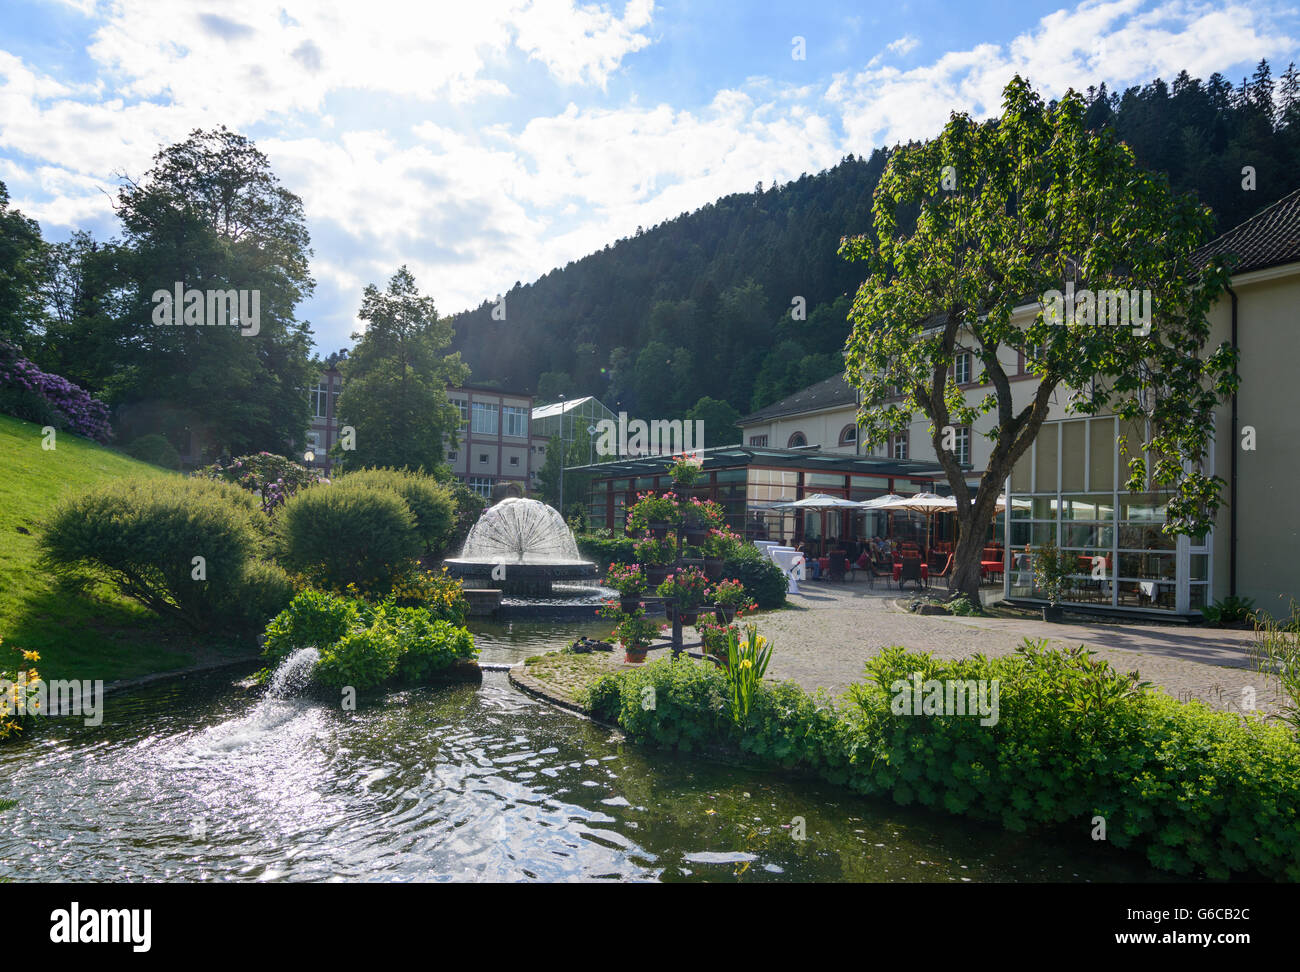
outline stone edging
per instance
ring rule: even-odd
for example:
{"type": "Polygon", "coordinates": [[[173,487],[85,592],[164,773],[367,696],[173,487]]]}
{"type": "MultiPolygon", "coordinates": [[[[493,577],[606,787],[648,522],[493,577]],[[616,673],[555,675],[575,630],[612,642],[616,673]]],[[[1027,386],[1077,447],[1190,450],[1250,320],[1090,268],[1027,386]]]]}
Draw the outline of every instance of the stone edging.
{"type": "Polygon", "coordinates": [[[557,692],[547,684],[526,674],[524,665],[520,664],[509,667],[507,677],[511,685],[526,694],[602,725],[599,721],[594,719],[584,707],[572,699],[557,692]]]}

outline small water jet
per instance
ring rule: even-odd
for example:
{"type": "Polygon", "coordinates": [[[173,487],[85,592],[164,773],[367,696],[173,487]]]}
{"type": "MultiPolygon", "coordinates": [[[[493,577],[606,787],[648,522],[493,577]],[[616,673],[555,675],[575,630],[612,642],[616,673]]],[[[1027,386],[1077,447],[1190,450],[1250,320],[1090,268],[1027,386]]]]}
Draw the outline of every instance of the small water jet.
{"type": "Polygon", "coordinates": [[[460,555],[444,562],[449,572],[455,576],[481,584],[485,582],[509,595],[547,598],[553,594],[553,582],[566,580],[579,581],[593,579],[597,573],[596,564],[582,559],[572,532],[556,510],[538,500],[510,497],[485,510],[469,532],[460,555]]]}

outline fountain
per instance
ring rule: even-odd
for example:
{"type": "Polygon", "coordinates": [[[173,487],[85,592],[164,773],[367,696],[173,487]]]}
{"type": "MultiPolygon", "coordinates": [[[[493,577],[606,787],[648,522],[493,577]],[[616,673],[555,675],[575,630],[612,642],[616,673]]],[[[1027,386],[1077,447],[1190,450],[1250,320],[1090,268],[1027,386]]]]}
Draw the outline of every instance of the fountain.
{"type": "Polygon", "coordinates": [[[465,580],[498,588],[508,595],[535,598],[552,597],[554,581],[589,581],[597,575],[596,565],[581,558],[572,532],[556,510],[537,500],[510,496],[484,511],[469,533],[459,556],[444,561],[450,573],[465,580]]]}

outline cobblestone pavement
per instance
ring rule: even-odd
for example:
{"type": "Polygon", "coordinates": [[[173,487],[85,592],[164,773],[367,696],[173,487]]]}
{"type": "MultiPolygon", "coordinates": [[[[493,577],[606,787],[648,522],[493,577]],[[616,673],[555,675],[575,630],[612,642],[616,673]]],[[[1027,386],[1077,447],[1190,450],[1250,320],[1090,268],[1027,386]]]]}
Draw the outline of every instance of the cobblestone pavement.
{"type": "Polygon", "coordinates": [[[789,609],[754,616],[762,633],[775,643],[768,679],[792,679],[807,689],[824,688],[837,695],[862,677],[865,660],[883,647],[894,644],[952,659],[982,652],[989,656],[1012,654],[1023,638],[1048,638],[1067,647],[1084,644],[1121,671],[1139,670],[1142,677],[1180,698],[1198,698],[1219,709],[1240,709],[1245,687],[1254,688],[1256,708],[1277,711],[1279,700],[1276,684],[1250,669],[1246,651],[1252,632],[1162,625],[1092,623],[1081,619],[1059,624],[1031,620],[914,615],[906,611],[896,588],[886,589],[879,581],[873,590],[861,579],[846,583],[801,582],[801,594],[789,596],[789,609]]]}

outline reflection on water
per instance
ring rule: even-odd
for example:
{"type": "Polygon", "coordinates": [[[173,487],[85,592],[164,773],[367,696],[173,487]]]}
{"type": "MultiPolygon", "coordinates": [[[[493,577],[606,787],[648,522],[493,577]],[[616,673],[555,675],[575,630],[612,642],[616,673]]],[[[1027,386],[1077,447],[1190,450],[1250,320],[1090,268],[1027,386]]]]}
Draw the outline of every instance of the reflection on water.
{"type": "Polygon", "coordinates": [[[593,606],[591,621],[572,621],[560,622],[532,619],[501,621],[477,618],[470,619],[469,628],[474,634],[475,646],[480,649],[479,661],[487,663],[518,663],[528,657],[564,648],[583,636],[608,641],[613,624],[610,620],[598,618],[593,606]]]}
{"type": "Polygon", "coordinates": [[[0,875],[17,880],[664,880],[860,880],[883,881],[1139,880],[1153,877],[1139,862],[1081,843],[1070,848],[864,800],[839,789],[714,764],[626,744],[608,731],[511,690],[503,673],[487,672],[482,684],[397,691],[348,711],[315,699],[266,697],[232,687],[229,676],[192,679],[109,698],[102,727],[86,727],[73,720],[53,722],[21,744],[0,747],[0,795],[20,802],[0,815],[0,875]],[[805,821],[806,839],[796,841],[797,817],[805,821]]]}

